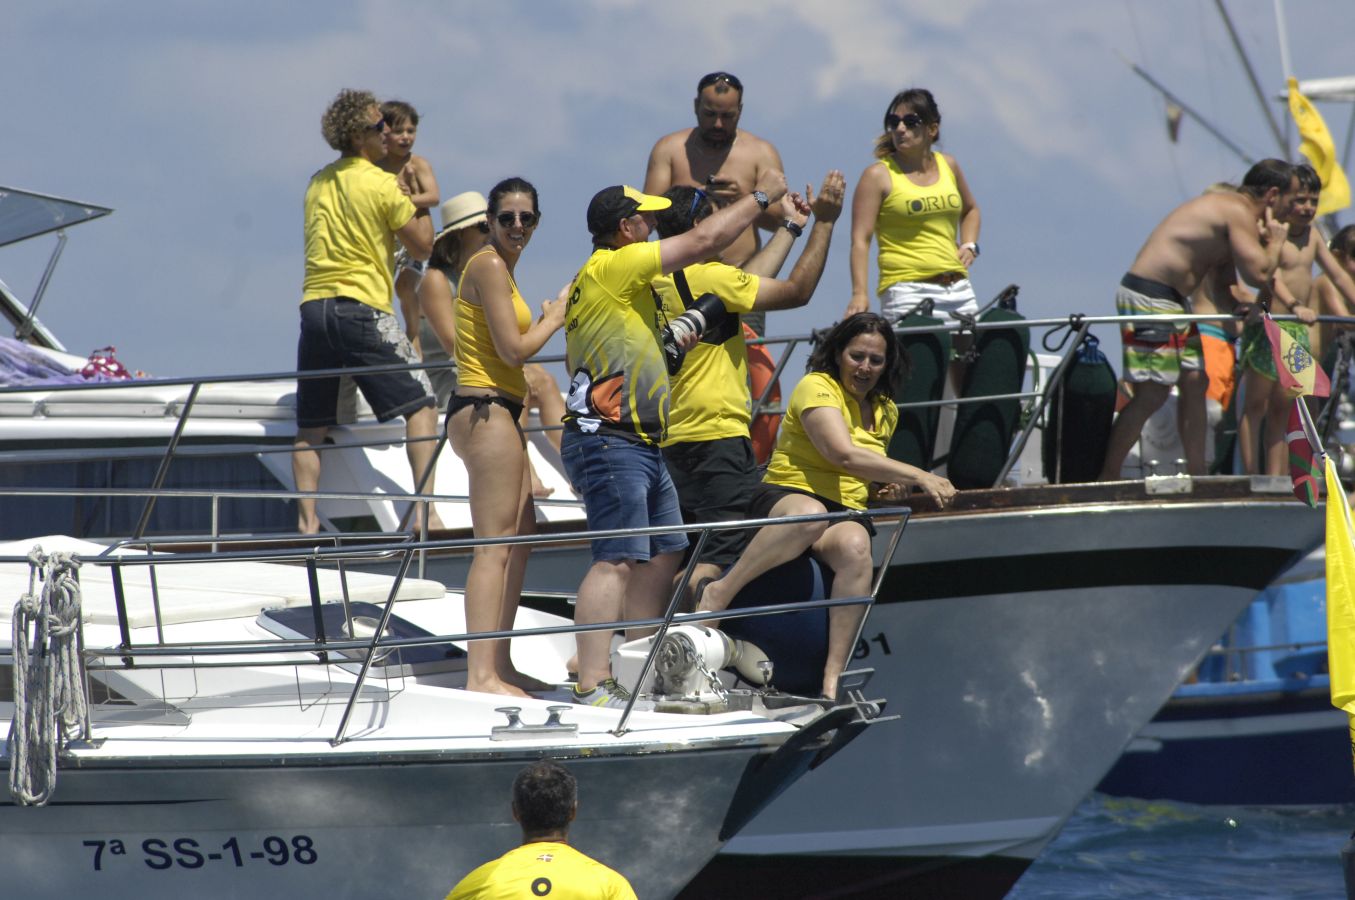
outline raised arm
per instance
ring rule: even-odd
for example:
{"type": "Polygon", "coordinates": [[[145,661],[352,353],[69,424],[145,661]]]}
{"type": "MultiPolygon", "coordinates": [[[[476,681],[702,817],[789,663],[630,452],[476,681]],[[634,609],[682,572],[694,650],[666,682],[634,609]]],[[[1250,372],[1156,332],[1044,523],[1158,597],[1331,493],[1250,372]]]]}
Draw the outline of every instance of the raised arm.
{"type": "Polygon", "coordinates": [[[1240,203],[1228,214],[1227,223],[1231,253],[1238,272],[1246,282],[1256,287],[1265,287],[1269,282],[1277,267],[1282,249],[1288,234],[1288,226],[1276,220],[1270,208],[1266,207],[1259,221],[1253,219],[1240,203]]]}
{"type": "MultiPolygon", "coordinates": [[[[784,165],[777,149],[768,141],[763,140],[761,143],[763,151],[757,163],[757,172],[759,179],[764,172],[785,172],[784,165]]],[[[766,212],[761,213],[756,220],[757,227],[767,231],[773,231],[779,228],[784,217],[775,205],[771,205],[766,212]]]]}
{"type": "Polygon", "coordinates": [[[890,187],[889,173],[883,165],[876,163],[868,167],[863,173],[853,195],[851,211],[851,233],[850,256],[851,297],[843,318],[870,310],[868,285],[870,244],[879,212],[890,187]]]}
{"type": "MultiPolygon", "coordinates": [[[[662,273],[666,274],[716,255],[751,225],[761,211],[751,193],[715,212],[689,231],[659,241],[662,273]]],[[[779,171],[767,171],[760,176],[754,188],[766,194],[770,203],[778,203],[786,191],[785,176],[779,171]]]]}
{"type": "Polygon", "coordinates": [[[955,497],[956,490],[948,480],[871,450],[857,446],[852,442],[847,424],[840,410],[834,407],[813,407],[802,414],[803,427],[812,444],[828,463],[862,480],[918,487],[926,493],[942,508],[955,497]]]}
{"type": "Polygon", "coordinates": [[[973,265],[978,255],[970,245],[978,246],[981,222],[981,215],[978,205],[959,165],[952,157],[945,157],[953,172],[961,202],[961,212],[958,229],[957,255],[959,260],[967,269],[973,265]]]}
{"type": "MultiPolygon", "coordinates": [[[[767,242],[745,263],[740,267],[744,272],[764,278],[776,278],[794,242],[795,237],[788,228],[778,227],[767,242]]],[[[798,193],[789,192],[781,199],[780,208],[783,224],[789,222],[802,229],[808,224],[811,208],[798,193]]]]}
{"type": "Polygon", "coordinates": [[[524,334],[519,331],[513,303],[508,271],[504,261],[496,253],[484,253],[476,257],[467,268],[464,276],[463,297],[477,301],[483,309],[488,327],[497,355],[510,366],[519,367],[540,350],[554,333],[563,326],[565,312],[563,299],[543,301],[541,314],[524,334]]]}
{"type": "Polygon", "coordinates": [[[845,179],[839,170],[831,170],[825,177],[821,190],[816,197],[811,186],[807,186],[807,195],[812,198],[814,221],[808,240],[787,280],[763,279],[759,284],[758,294],[753,307],[755,311],[795,308],[807,304],[820,280],[826,262],[833,228],[841,213],[845,191],[845,179]]]}
{"type": "Polygon", "coordinates": [[[401,170],[401,180],[408,188],[410,200],[419,208],[429,209],[439,204],[439,188],[431,166],[426,159],[420,156],[412,156],[401,170]]]}
{"type": "Polygon", "coordinates": [[[418,208],[412,218],[395,233],[411,258],[423,261],[429,258],[433,243],[434,233],[430,214],[427,208],[418,208]]]}

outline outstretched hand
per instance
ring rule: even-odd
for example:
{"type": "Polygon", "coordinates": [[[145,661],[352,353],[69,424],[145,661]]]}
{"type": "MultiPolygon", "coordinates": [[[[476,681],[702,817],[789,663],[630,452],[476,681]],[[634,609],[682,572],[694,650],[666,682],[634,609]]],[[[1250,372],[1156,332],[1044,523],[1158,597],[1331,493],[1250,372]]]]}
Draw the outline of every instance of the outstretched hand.
{"type": "Polygon", "coordinates": [[[806,185],[806,192],[816,221],[835,222],[842,211],[845,194],[845,177],[841,171],[835,169],[829,171],[824,178],[821,191],[816,196],[811,185],[806,185]]]}

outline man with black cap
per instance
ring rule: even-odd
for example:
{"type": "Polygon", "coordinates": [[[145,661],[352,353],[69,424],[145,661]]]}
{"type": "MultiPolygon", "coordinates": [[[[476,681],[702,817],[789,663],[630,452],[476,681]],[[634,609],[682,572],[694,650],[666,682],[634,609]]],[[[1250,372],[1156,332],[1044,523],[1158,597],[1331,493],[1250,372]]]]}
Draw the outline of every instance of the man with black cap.
{"type": "MultiPolygon", "coordinates": [[[[561,451],[568,478],[584,500],[590,530],[639,528],[681,524],[677,496],[658,447],[667,427],[669,384],[661,333],[670,326],[681,350],[696,344],[701,328],[689,328],[690,312],[671,324],[664,321],[651,284],[656,278],[718,254],[787,190],[782,171],[763,172],[749,194],[728,204],[686,233],[650,243],[655,211],[669,207],[670,201],[618,184],[595,194],[586,214],[595,249],[572,283],[566,320],[566,356],[572,374],[561,451]]],[[[657,615],[671,586],[686,539],[681,533],[599,539],[592,542],[593,564],[579,588],[575,619],[580,625],[657,615]]],[[[630,694],[610,677],[610,631],[578,634],[578,680],[573,692],[575,701],[597,706],[624,706],[630,694]]]]}

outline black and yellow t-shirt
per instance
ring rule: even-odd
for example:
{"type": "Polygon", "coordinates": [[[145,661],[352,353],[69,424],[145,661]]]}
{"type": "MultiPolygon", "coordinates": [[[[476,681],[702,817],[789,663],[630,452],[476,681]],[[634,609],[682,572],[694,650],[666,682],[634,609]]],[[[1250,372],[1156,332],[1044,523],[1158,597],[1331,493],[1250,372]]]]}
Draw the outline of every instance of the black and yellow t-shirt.
{"type": "Polygon", "coordinates": [[[819,407],[833,407],[840,411],[848,427],[852,444],[884,455],[898,421],[897,407],[888,396],[876,396],[873,405],[874,429],[868,429],[864,426],[858,402],[849,396],[840,382],[826,372],[811,372],[804,377],[792,392],[763,481],[808,492],[836,501],[851,509],[864,509],[868,499],[869,484],[865,480],[849,474],[825,460],[813,444],[804,428],[803,417],[807,410],[819,407]]]}
{"type": "Polygon", "coordinates": [[[551,900],[636,900],[636,894],[623,876],[564,843],[552,842],[532,842],[514,849],[497,859],[478,867],[453,888],[445,900],[517,900],[521,898],[547,897],[551,900]]]}
{"type": "MultiPolygon", "coordinates": [[[[667,435],[662,445],[748,436],[752,408],[748,385],[747,348],[737,314],[751,311],[756,299],[760,281],[758,277],[721,262],[705,262],[686,267],[683,271],[692,300],[713,292],[731,315],[687,352],[680,370],[672,379],[667,435]]],[[[664,316],[670,320],[682,314],[686,308],[672,274],[655,279],[654,288],[660,299],[664,316]]]]}
{"type": "Polygon", "coordinates": [[[658,334],[663,322],[651,283],[662,274],[658,242],[638,242],[616,249],[597,248],[573,280],[566,316],[566,359],[572,378],[566,402],[565,425],[590,433],[600,429],[632,435],[649,444],[659,444],[667,427],[670,385],[658,334]]]}

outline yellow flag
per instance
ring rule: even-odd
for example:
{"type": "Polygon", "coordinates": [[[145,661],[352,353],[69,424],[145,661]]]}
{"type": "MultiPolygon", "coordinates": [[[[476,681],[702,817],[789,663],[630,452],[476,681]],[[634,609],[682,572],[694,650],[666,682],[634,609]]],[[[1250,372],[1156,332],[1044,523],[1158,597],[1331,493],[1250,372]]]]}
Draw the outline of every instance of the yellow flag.
{"type": "Polygon", "coordinates": [[[1355,763],[1355,546],[1349,505],[1332,459],[1328,455],[1325,459],[1325,478],[1327,493],[1326,522],[1326,595],[1328,662],[1332,705],[1346,711],[1348,715],[1352,747],[1352,759],[1355,763]]]}
{"type": "Polygon", "coordinates": [[[1309,100],[1299,92],[1297,80],[1291,77],[1288,81],[1288,97],[1290,110],[1298,129],[1301,140],[1299,152],[1308,159],[1322,181],[1322,187],[1317,214],[1324,215],[1346,208],[1351,204],[1350,184],[1339,163],[1333,139],[1321,115],[1309,100]]]}

